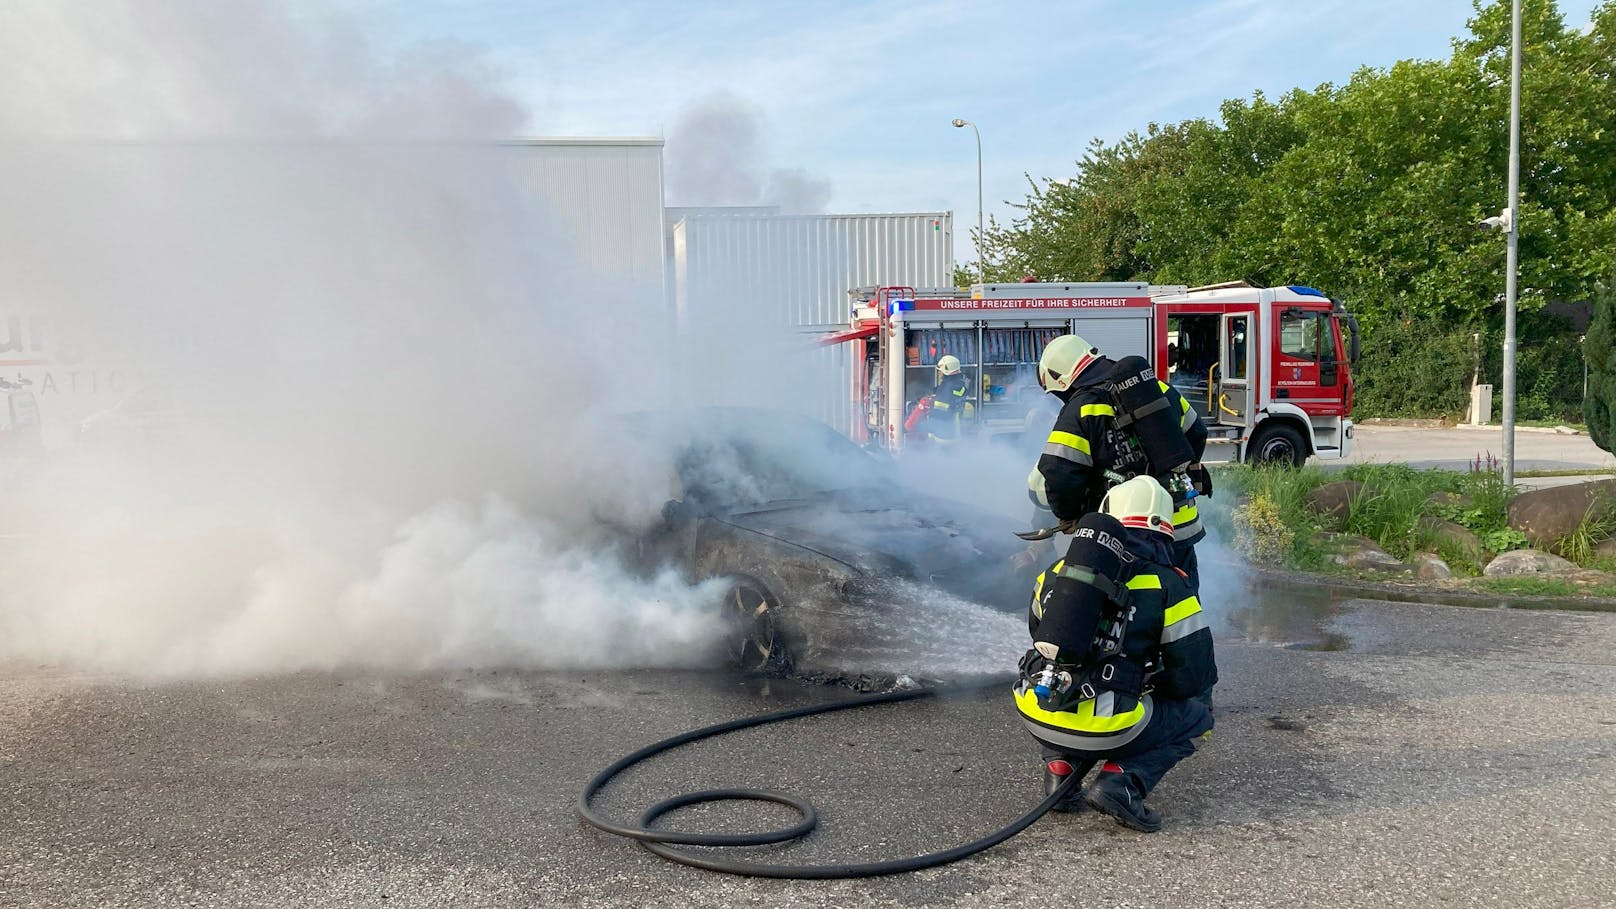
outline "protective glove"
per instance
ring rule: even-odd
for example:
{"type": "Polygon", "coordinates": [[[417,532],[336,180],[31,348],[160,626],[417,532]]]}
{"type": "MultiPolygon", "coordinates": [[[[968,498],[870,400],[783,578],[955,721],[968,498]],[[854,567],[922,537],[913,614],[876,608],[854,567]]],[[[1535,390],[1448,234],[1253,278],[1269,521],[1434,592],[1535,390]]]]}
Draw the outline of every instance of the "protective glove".
{"type": "Polygon", "coordinates": [[[1213,494],[1213,485],[1210,472],[1202,463],[1194,463],[1187,468],[1186,472],[1199,496],[1211,498],[1213,494]]]}
{"type": "Polygon", "coordinates": [[[1037,541],[1031,543],[1023,550],[1012,556],[1012,564],[1018,570],[1025,570],[1047,561],[1054,544],[1047,541],[1037,541]]]}

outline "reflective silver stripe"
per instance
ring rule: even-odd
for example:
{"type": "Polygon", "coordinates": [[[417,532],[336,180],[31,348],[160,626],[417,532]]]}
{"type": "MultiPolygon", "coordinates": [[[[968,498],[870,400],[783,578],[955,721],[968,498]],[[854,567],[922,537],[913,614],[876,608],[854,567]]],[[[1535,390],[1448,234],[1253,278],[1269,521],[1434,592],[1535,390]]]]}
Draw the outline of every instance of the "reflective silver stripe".
{"type": "Polygon", "coordinates": [[[1094,463],[1090,455],[1075,448],[1054,442],[1048,442],[1043,449],[1044,454],[1068,460],[1081,465],[1090,466],[1094,463]]]}
{"type": "Polygon", "coordinates": [[[1100,751],[1119,747],[1133,741],[1149,724],[1153,715],[1152,695],[1146,694],[1141,699],[1145,711],[1138,722],[1130,728],[1110,734],[1082,735],[1061,730],[1040,723],[1022,714],[1023,722],[1031,733],[1041,741],[1078,751],[1100,751]]]}
{"type": "Polygon", "coordinates": [[[1181,423],[1182,428],[1186,431],[1193,426],[1199,418],[1198,414],[1192,407],[1187,409],[1184,413],[1181,423]]]}
{"type": "Polygon", "coordinates": [[[1199,517],[1185,524],[1174,526],[1174,541],[1185,541],[1194,537],[1202,532],[1202,527],[1199,517]]]}
{"type": "Polygon", "coordinates": [[[1095,699],[1095,705],[1093,713],[1094,717],[1112,717],[1115,713],[1115,693],[1111,691],[1104,691],[1099,697],[1095,699]]]}
{"type": "Polygon", "coordinates": [[[1181,620],[1165,627],[1161,637],[1161,643],[1166,644],[1179,640],[1195,632],[1209,627],[1206,618],[1205,611],[1198,611],[1181,620]]]}

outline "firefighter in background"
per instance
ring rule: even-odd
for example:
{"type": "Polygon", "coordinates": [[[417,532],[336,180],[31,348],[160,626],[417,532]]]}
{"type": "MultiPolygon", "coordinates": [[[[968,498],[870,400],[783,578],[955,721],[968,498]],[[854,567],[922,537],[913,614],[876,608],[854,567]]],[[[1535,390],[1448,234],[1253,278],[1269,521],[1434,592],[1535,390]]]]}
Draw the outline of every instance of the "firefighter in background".
{"type": "Polygon", "coordinates": [[[1151,371],[1140,357],[1125,358],[1120,364],[1102,356],[1098,350],[1078,335],[1062,335],[1051,340],[1040,357],[1038,376],[1041,387],[1064,402],[1028,484],[1035,503],[1048,508],[1061,531],[1068,533],[1081,517],[1096,510],[1109,486],[1139,475],[1153,475],[1165,483],[1181,476],[1192,489],[1174,488],[1175,563],[1198,587],[1198,569],[1194,546],[1205,535],[1193,497],[1211,494],[1210,476],[1200,463],[1208,433],[1198,414],[1177,390],[1149,375],[1150,389],[1136,381],[1151,371]],[[1152,403],[1130,408],[1120,397],[1138,400],[1137,391],[1152,403]],[[1170,417],[1165,439],[1158,431],[1165,417],[1170,417]]]}
{"type": "Polygon", "coordinates": [[[1110,489],[1097,512],[1078,520],[1068,553],[1038,577],[1028,620],[1034,646],[1022,659],[1013,698],[1024,723],[1042,747],[1045,796],[1071,783],[1055,810],[1076,812],[1085,803],[1131,829],[1152,833],[1162,825],[1157,813],[1143,802],[1162,777],[1207,739],[1213,726],[1211,693],[1217,677],[1212,638],[1198,600],[1182,571],[1172,566],[1172,497],[1152,477],[1140,476],[1110,489]],[[1097,763],[1101,769],[1086,791],[1076,788],[1097,763]]]}
{"type": "Polygon", "coordinates": [[[929,441],[944,444],[950,444],[957,441],[961,434],[962,422],[970,416],[971,405],[967,395],[969,388],[958,358],[952,355],[944,355],[936,363],[936,386],[933,392],[931,405],[927,413],[925,427],[929,441]]]}

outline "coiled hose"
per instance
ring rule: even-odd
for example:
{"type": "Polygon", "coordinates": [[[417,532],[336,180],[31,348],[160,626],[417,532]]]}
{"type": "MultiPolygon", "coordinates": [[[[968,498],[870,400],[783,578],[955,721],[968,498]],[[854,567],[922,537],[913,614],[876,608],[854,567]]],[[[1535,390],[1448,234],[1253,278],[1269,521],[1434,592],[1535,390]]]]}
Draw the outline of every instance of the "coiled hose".
{"type": "MultiPolygon", "coordinates": [[[[918,856],[857,864],[803,865],[764,864],[690,854],[671,848],[676,845],[750,847],[780,843],[805,836],[817,826],[818,812],[807,800],[779,791],[741,788],[705,790],[672,797],[648,807],[633,826],[615,823],[596,813],[589,803],[609,781],[626,769],[656,755],[698,741],[739,730],[831,712],[936,697],[942,692],[937,688],[920,688],[863,695],[824,704],[790,708],[702,727],[659,741],[619,758],[591,779],[578,797],[577,812],[583,821],[601,830],[638,841],[641,846],[665,859],[710,871],[746,876],[788,879],[853,879],[909,872],[950,863],[996,846],[1027,828],[1062,800],[1079,783],[1076,773],[1027,814],[997,832],[966,844],[918,856]],[[758,833],[701,834],[653,829],[653,824],[661,815],[686,806],[724,800],[766,801],[793,807],[802,817],[794,826],[758,833]]],[[[985,690],[988,686],[960,689],[961,694],[985,690]]]]}

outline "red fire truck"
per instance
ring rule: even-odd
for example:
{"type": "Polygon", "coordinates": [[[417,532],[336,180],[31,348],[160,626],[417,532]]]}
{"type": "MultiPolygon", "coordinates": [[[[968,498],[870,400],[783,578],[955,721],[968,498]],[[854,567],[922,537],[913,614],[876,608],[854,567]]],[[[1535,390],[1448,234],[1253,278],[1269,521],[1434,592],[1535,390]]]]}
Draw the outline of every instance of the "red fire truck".
{"type": "Polygon", "coordinates": [[[1347,455],[1352,437],[1353,383],[1350,366],[1357,358],[1357,323],[1340,303],[1307,286],[1253,287],[1242,282],[1194,288],[1133,283],[1032,283],[976,285],[969,291],[883,287],[853,291],[856,302],[850,326],[823,339],[825,343],[852,343],[852,438],[896,452],[929,437],[912,417],[934,388],[937,361],[948,354],[958,358],[967,377],[972,414],[964,421],[965,430],[999,442],[1041,445],[1060,403],[1039,388],[1035,367],[1046,342],[1062,333],[1078,333],[1113,359],[1136,354],[1146,357],[1206,418],[1210,433],[1207,460],[1286,461],[1300,466],[1309,456],[1332,460],[1347,455]]]}

